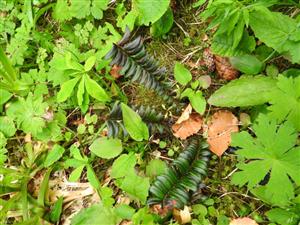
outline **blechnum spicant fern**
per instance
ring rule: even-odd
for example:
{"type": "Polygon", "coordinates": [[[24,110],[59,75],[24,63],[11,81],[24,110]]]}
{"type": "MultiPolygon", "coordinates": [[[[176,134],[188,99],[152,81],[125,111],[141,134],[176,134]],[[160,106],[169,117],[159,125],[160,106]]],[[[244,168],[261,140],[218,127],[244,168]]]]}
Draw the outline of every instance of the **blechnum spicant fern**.
{"type": "MultiPolygon", "coordinates": [[[[150,107],[151,106],[132,106],[132,109],[137,112],[142,119],[147,125],[151,134],[158,133],[162,134],[166,130],[166,126],[163,125],[164,115],[161,113],[157,113],[155,109],[150,107]]],[[[110,137],[127,136],[128,134],[125,127],[123,123],[122,111],[121,106],[119,102],[116,102],[113,106],[111,110],[108,118],[106,122],[107,123],[108,135],[110,137]]]]}
{"type": "Polygon", "coordinates": [[[210,153],[208,149],[206,144],[200,143],[200,140],[192,139],[188,146],[185,149],[172,163],[170,168],[163,174],[157,177],[150,188],[150,192],[151,196],[148,200],[148,205],[161,204],[163,207],[171,204],[171,206],[177,208],[181,208],[189,202],[192,192],[196,191],[203,178],[207,173],[207,169],[210,153]]]}
{"type": "Polygon", "coordinates": [[[126,78],[131,80],[131,82],[136,82],[144,86],[149,89],[155,90],[159,96],[160,96],[165,100],[168,105],[174,104],[173,98],[166,93],[166,89],[167,85],[164,81],[166,76],[167,71],[165,67],[160,67],[158,62],[152,56],[147,53],[143,43],[142,37],[140,36],[131,40],[131,34],[128,28],[126,28],[126,31],[123,37],[119,42],[114,44],[110,52],[106,55],[106,59],[113,59],[110,63],[111,66],[116,65],[122,67],[120,74],[126,78]]]}

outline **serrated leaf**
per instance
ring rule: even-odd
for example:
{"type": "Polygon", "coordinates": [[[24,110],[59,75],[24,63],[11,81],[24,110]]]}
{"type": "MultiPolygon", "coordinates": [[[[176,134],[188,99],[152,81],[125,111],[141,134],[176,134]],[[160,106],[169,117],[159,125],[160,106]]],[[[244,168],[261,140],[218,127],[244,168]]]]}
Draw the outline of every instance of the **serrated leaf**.
{"type": "Polygon", "coordinates": [[[136,157],[135,155],[131,153],[132,154],[123,154],[117,158],[114,162],[112,166],[111,177],[114,178],[119,178],[123,177],[129,173],[133,172],[134,171],[133,169],[136,163],[136,157]]]}
{"type": "Polygon", "coordinates": [[[89,148],[91,151],[92,152],[99,157],[107,159],[110,159],[115,157],[119,155],[122,151],[122,144],[121,140],[112,138],[109,139],[105,137],[101,137],[101,138],[96,139],[89,148]]]}
{"type": "Polygon", "coordinates": [[[108,96],[106,92],[96,81],[92,80],[89,76],[85,76],[85,83],[86,89],[89,94],[90,95],[94,98],[102,102],[105,102],[110,101],[110,97],[108,96]]]}
{"type": "Polygon", "coordinates": [[[5,90],[1,89],[0,90],[0,97],[1,95],[0,101],[0,105],[2,105],[8,101],[12,96],[12,94],[5,90]]]}
{"type": "Polygon", "coordinates": [[[241,157],[240,162],[237,166],[240,170],[233,175],[232,180],[233,183],[240,186],[247,184],[248,188],[254,190],[264,187],[265,191],[264,197],[269,200],[272,204],[283,206],[287,205],[290,200],[294,198],[294,192],[293,183],[300,186],[300,178],[298,173],[300,170],[300,148],[295,146],[296,144],[297,134],[292,125],[288,122],[278,125],[275,120],[270,119],[266,115],[260,114],[252,129],[256,136],[255,138],[245,131],[232,135],[232,146],[239,147],[239,149],[235,152],[241,157]],[[258,186],[268,173],[270,173],[270,178],[264,186],[258,186]],[[286,184],[284,189],[277,188],[281,184],[286,184]]]}
{"type": "Polygon", "coordinates": [[[192,76],[189,70],[184,67],[183,65],[178,62],[175,63],[174,72],[174,76],[177,82],[183,85],[185,85],[192,80],[192,76]]]}
{"type": "Polygon", "coordinates": [[[103,17],[103,11],[106,10],[109,2],[108,0],[93,0],[92,3],[91,10],[91,14],[92,14],[94,18],[98,19],[102,19],[103,17]]]}
{"type": "Polygon", "coordinates": [[[222,87],[213,93],[208,100],[208,103],[215,106],[228,107],[242,107],[258,105],[268,102],[270,100],[269,93],[276,89],[276,80],[269,77],[262,76],[243,76],[240,78],[232,81],[222,87]]]}
{"type": "Polygon", "coordinates": [[[141,118],[138,114],[125,104],[123,103],[121,103],[122,114],[125,127],[127,131],[132,138],[137,141],[148,140],[149,136],[149,131],[147,125],[143,122],[141,118]]]}
{"type": "Polygon", "coordinates": [[[300,93],[300,75],[294,78],[290,77],[288,78],[282,75],[278,75],[278,80],[276,85],[278,88],[269,93],[269,101],[272,105],[268,107],[271,116],[276,119],[280,122],[284,121],[285,119],[291,122],[298,131],[300,131],[300,93]]]}
{"type": "Polygon", "coordinates": [[[279,12],[272,12],[265,7],[256,7],[254,11],[253,9],[250,14],[250,27],[254,32],[256,37],[263,42],[268,46],[271,47],[280,53],[287,53],[293,63],[300,63],[300,35],[299,37],[300,28],[298,25],[296,20],[290,17],[279,12]]]}
{"type": "Polygon", "coordinates": [[[230,60],[231,65],[236,69],[237,69],[242,72],[247,74],[252,75],[258,74],[262,70],[263,66],[263,63],[254,56],[252,55],[243,55],[239,56],[231,57],[230,60]]]}
{"type": "Polygon", "coordinates": [[[11,118],[7,116],[3,116],[1,117],[0,115],[0,132],[1,132],[7,137],[11,137],[15,134],[16,130],[15,125],[12,118],[11,118]]]}
{"type": "Polygon", "coordinates": [[[63,102],[67,100],[71,95],[76,85],[80,78],[81,77],[76,77],[63,83],[60,90],[57,94],[57,101],[59,102],[63,102]]]}
{"type": "Polygon", "coordinates": [[[59,145],[55,144],[48,154],[44,162],[44,166],[47,167],[48,167],[57,161],[61,158],[65,150],[64,148],[59,145]]]}

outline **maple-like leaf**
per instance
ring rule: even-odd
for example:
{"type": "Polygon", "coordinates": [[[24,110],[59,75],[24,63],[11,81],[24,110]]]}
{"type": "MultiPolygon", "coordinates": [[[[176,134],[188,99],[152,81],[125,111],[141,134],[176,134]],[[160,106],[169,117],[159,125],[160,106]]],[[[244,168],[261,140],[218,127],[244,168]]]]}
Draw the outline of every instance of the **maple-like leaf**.
{"type": "Polygon", "coordinates": [[[286,77],[279,74],[277,84],[278,89],[273,90],[270,94],[270,103],[273,104],[267,108],[271,111],[270,115],[275,118],[280,122],[286,119],[293,123],[298,132],[300,129],[300,76],[294,78],[290,77],[286,77]]]}
{"type": "Polygon", "coordinates": [[[257,119],[257,121],[253,126],[253,130],[256,136],[255,138],[245,131],[232,135],[232,145],[240,148],[236,153],[243,158],[242,160],[237,166],[240,170],[233,175],[232,182],[237,185],[242,186],[246,184],[254,193],[259,189],[260,195],[263,187],[264,199],[273,204],[282,206],[287,205],[290,200],[294,197],[294,192],[293,181],[298,185],[300,185],[300,178],[299,174],[300,168],[300,147],[295,147],[297,136],[297,134],[294,128],[288,121],[278,126],[275,120],[272,119],[265,115],[261,114],[257,119]],[[264,185],[259,185],[263,179],[267,183],[264,185]],[[264,179],[269,172],[270,174],[269,180],[264,179]],[[283,188],[277,188],[281,186],[283,188]]]}

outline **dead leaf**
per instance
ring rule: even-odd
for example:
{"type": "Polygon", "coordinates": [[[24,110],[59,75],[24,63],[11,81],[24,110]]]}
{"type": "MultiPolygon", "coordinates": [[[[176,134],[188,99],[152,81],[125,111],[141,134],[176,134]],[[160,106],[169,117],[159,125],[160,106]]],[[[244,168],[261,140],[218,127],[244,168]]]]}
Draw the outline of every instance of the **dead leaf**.
{"type": "Polygon", "coordinates": [[[176,122],[176,124],[179,124],[188,119],[189,119],[190,115],[192,112],[192,107],[190,103],[183,112],[179,118],[176,122]]]}
{"type": "Polygon", "coordinates": [[[191,215],[188,207],[186,206],[185,205],[183,210],[173,209],[173,215],[176,221],[180,223],[181,224],[185,224],[191,222],[191,215]]]}
{"type": "Polygon", "coordinates": [[[184,110],[184,111],[178,120],[172,127],[173,132],[174,136],[183,140],[192,135],[195,134],[201,129],[203,121],[202,117],[197,113],[191,113],[189,106],[184,110]]]}
{"type": "Polygon", "coordinates": [[[258,223],[255,223],[257,222],[247,217],[242,218],[232,219],[229,225],[258,225],[258,223]]]}
{"type": "Polygon", "coordinates": [[[216,70],[220,78],[222,78],[226,80],[232,80],[237,78],[239,74],[239,71],[232,67],[230,63],[228,58],[215,55],[214,56],[214,61],[216,66],[216,70]]]}
{"type": "Polygon", "coordinates": [[[207,75],[203,75],[205,76],[200,76],[198,80],[199,80],[200,84],[200,85],[202,88],[206,89],[211,85],[212,81],[211,82],[211,77],[207,75]]]}
{"type": "Polygon", "coordinates": [[[205,48],[207,49],[204,49],[203,54],[203,61],[205,66],[207,67],[209,73],[210,72],[214,72],[216,67],[215,63],[214,56],[209,48],[205,48]]]}
{"type": "Polygon", "coordinates": [[[207,141],[209,145],[210,150],[217,155],[220,156],[224,153],[230,144],[231,142],[231,133],[240,131],[239,130],[238,125],[238,120],[230,111],[222,110],[224,111],[219,111],[213,114],[211,121],[208,124],[208,136],[207,141]]]}
{"type": "Polygon", "coordinates": [[[120,72],[122,68],[121,66],[115,65],[111,68],[110,72],[111,76],[116,79],[120,78],[122,75],[121,76],[120,72]]]}

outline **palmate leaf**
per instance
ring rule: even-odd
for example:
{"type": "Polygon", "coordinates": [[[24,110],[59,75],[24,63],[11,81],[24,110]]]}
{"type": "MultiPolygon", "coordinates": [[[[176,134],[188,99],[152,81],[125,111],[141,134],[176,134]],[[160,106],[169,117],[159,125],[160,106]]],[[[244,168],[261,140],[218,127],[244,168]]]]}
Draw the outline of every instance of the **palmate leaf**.
{"type": "Polygon", "coordinates": [[[291,122],[298,131],[300,131],[300,75],[294,78],[290,77],[288,78],[279,74],[277,84],[278,89],[273,90],[269,95],[270,103],[273,104],[267,108],[271,111],[270,114],[272,117],[277,119],[281,122],[286,119],[291,122]]]}
{"type": "Polygon", "coordinates": [[[254,125],[253,130],[256,136],[255,138],[245,131],[238,133],[232,135],[232,146],[241,148],[236,153],[242,157],[241,162],[236,166],[241,170],[233,174],[232,183],[240,186],[247,185],[249,189],[255,191],[263,187],[265,198],[273,204],[281,206],[286,206],[293,197],[294,199],[294,191],[293,182],[300,186],[300,178],[299,174],[300,168],[300,147],[295,147],[297,136],[297,134],[292,125],[288,121],[278,126],[275,120],[270,119],[265,115],[261,114],[254,125]],[[259,186],[260,183],[268,173],[270,173],[270,177],[265,186],[259,186]],[[284,184],[284,188],[278,188],[279,186],[284,184]]]}

